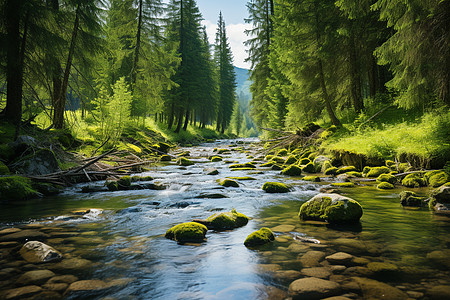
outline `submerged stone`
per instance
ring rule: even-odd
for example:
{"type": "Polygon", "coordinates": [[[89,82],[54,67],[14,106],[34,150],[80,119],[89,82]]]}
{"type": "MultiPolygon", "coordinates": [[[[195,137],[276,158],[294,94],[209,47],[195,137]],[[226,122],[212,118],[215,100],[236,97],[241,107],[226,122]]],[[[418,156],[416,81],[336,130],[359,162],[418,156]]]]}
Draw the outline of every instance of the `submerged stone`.
{"type": "Polygon", "coordinates": [[[268,228],[264,227],[254,232],[249,235],[244,242],[245,247],[252,247],[266,244],[272,241],[274,241],[275,238],[273,232],[268,228]]]}
{"type": "Polygon", "coordinates": [[[314,197],[302,205],[298,214],[301,220],[307,220],[327,221],[330,223],[357,223],[363,214],[362,206],[356,201],[350,198],[336,194],[319,194],[314,197]]]}
{"type": "Polygon", "coordinates": [[[22,258],[28,262],[35,263],[41,263],[62,260],[62,254],[58,251],[51,247],[41,242],[37,241],[29,241],[19,251],[22,258]]]}
{"type": "Polygon", "coordinates": [[[182,223],[171,228],[166,232],[165,237],[176,241],[180,243],[197,242],[204,242],[206,233],[208,229],[205,225],[195,222],[190,222],[186,223],[182,223]]]}
{"type": "Polygon", "coordinates": [[[35,285],[31,285],[22,287],[19,288],[9,289],[0,293],[0,296],[4,299],[23,299],[27,297],[30,297],[39,293],[44,290],[40,287],[35,285]]]}
{"type": "Polygon", "coordinates": [[[23,274],[17,279],[17,283],[21,284],[22,285],[32,285],[34,284],[39,285],[44,283],[56,274],[51,271],[47,270],[35,270],[33,271],[29,271],[23,274]]]}
{"type": "Polygon", "coordinates": [[[409,298],[407,294],[396,288],[384,283],[374,280],[366,278],[356,277],[352,277],[353,281],[354,281],[360,286],[364,299],[378,299],[401,300],[405,300],[409,298]]]}
{"type": "Polygon", "coordinates": [[[277,182],[266,182],[263,186],[262,188],[265,192],[270,193],[288,193],[290,190],[290,188],[285,184],[277,182]]]}
{"type": "Polygon", "coordinates": [[[341,289],[338,283],[322,279],[310,277],[311,278],[304,278],[296,280],[290,284],[289,289],[289,294],[294,300],[299,299],[317,300],[326,298],[327,297],[339,295],[341,289]]]}
{"type": "Polygon", "coordinates": [[[400,201],[403,206],[419,207],[424,206],[424,203],[425,197],[421,197],[417,194],[415,192],[409,191],[402,191],[399,196],[400,196],[400,201]]]}

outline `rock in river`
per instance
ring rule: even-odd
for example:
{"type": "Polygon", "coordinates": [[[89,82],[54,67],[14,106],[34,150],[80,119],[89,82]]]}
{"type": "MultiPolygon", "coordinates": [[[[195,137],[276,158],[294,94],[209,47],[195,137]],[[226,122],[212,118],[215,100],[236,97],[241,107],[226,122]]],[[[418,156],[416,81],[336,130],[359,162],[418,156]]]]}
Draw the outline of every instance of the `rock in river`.
{"type": "Polygon", "coordinates": [[[201,242],[205,241],[205,236],[208,229],[205,225],[199,223],[193,222],[189,222],[187,223],[183,223],[175,226],[171,228],[166,232],[165,237],[176,241],[180,243],[197,242],[201,242]]]}
{"type": "Polygon", "coordinates": [[[62,259],[62,254],[58,251],[51,247],[41,242],[37,241],[29,241],[19,251],[24,260],[28,262],[35,263],[39,263],[55,261],[62,259]]]}
{"type": "Polygon", "coordinates": [[[330,281],[316,278],[303,278],[295,281],[290,284],[289,289],[289,294],[294,300],[296,299],[309,300],[322,299],[327,297],[339,295],[340,291],[340,286],[335,282],[330,281]]]}
{"type": "Polygon", "coordinates": [[[56,274],[51,271],[47,270],[35,270],[33,271],[29,271],[23,274],[18,278],[17,283],[21,284],[22,285],[32,285],[34,284],[39,285],[44,283],[56,274]]]}
{"type": "Polygon", "coordinates": [[[38,286],[34,285],[29,285],[31,286],[26,286],[18,288],[6,290],[6,291],[0,293],[0,298],[3,299],[22,299],[26,297],[30,297],[42,291],[42,288],[38,286]]]}
{"type": "Polygon", "coordinates": [[[273,232],[268,228],[263,227],[259,230],[252,233],[247,237],[244,243],[244,245],[248,247],[252,247],[256,246],[263,245],[272,241],[275,239],[273,232]]]}
{"type": "Polygon", "coordinates": [[[10,234],[5,235],[0,237],[0,242],[13,241],[23,241],[32,239],[35,240],[40,240],[45,239],[49,237],[50,236],[46,234],[39,231],[34,230],[30,230],[26,229],[28,230],[24,230],[10,234]]]}

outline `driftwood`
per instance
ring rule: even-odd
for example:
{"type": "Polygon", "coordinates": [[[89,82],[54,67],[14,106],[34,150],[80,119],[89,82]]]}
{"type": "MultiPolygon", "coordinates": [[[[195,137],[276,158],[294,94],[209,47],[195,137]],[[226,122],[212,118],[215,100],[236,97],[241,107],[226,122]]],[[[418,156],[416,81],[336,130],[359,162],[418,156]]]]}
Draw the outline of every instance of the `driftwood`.
{"type": "Polygon", "coordinates": [[[309,146],[314,144],[316,140],[320,137],[320,134],[325,130],[316,125],[310,127],[303,130],[299,129],[295,132],[289,131],[284,131],[276,129],[270,128],[260,128],[263,130],[282,134],[284,136],[268,140],[261,141],[263,142],[275,143],[263,152],[267,153],[276,148],[283,148],[289,146],[293,144],[301,144],[302,148],[305,148],[309,146]]]}

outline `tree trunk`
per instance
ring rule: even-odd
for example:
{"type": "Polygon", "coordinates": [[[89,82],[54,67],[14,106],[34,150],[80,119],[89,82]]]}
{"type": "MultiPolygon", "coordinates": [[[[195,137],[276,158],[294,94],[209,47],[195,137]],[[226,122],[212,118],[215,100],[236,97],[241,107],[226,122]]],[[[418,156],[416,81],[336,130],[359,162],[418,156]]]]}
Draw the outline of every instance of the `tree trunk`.
{"type": "Polygon", "coordinates": [[[137,75],[138,63],[139,59],[139,55],[141,43],[141,29],[142,25],[143,7],[143,0],[139,0],[139,7],[138,26],[136,36],[136,43],[134,57],[134,62],[132,70],[131,79],[132,85],[132,89],[134,89],[135,83],[136,85],[137,75]]]}
{"type": "Polygon", "coordinates": [[[17,126],[20,125],[22,114],[22,99],[23,77],[23,67],[21,53],[25,53],[20,48],[20,16],[23,6],[23,0],[8,0],[5,8],[6,22],[6,26],[7,34],[6,38],[7,42],[7,64],[6,68],[7,86],[7,98],[6,105],[4,112],[6,120],[17,126]]]}
{"type": "Polygon", "coordinates": [[[340,121],[339,121],[335,115],[331,105],[331,101],[330,101],[325,82],[325,78],[321,59],[318,59],[317,64],[318,64],[319,72],[319,78],[323,96],[326,108],[330,118],[333,125],[340,127],[341,125],[340,121]]]}
{"type": "Polygon", "coordinates": [[[180,107],[179,112],[177,120],[177,126],[174,132],[177,133],[179,133],[182,127],[183,119],[183,108],[182,110],[180,107]]]}
{"type": "MultiPolygon", "coordinates": [[[[350,74],[350,78],[351,94],[353,105],[355,112],[359,114],[364,108],[363,100],[361,93],[361,81],[360,76],[358,70],[358,60],[353,29],[351,28],[349,43],[349,54],[350,74]]],[[[353,24],[349,25],[353,27],[353,24]]]]}
{"type": "Polygon", "coordinates": [[[169,113],[168,120],[168,129],[170,130],[172,128],[174,120],[175,110],[174,103],[172,102],[171,108],[169,113]]]}
{"type": "Polygon", "coordinates": [[[185,119],[183,129],[185,131],[186,131],[189,123],[190,118],[190,114],[189,107],[186,108],[185,119]]]}
{"type": "Polygon", "coordinates": [[[60,91],[55,103],[53,124],[56,129],[62,129],[64,126],[64,116],[66,100],[66,97],[70,72],[74,54],[76,41],[79,27],[79,23],[80,5],[78,5],[76,10],[76,14],[74,24],[70,46],[69,51],[68,57],[66,65],[63,79],[60,91]]]}
{"type": "Polygon", "coordinates": [[[369,92],[371,97],[374,97],[376,94],[378,89],[378,85],[377,66],[376,61],[374,56],[370,53],[370,64],[368,72],[369,88],[369,92]]]}

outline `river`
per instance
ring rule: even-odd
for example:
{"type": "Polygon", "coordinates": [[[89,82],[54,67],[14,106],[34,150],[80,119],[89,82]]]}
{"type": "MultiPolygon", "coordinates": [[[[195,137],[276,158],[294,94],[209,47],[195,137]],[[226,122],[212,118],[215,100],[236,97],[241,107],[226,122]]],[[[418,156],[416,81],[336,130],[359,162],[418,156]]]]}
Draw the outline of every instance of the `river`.
{"type": "MultiPolygon", "coordinates": [[[[182,168],[174,163],[159,164],[143,174],[154,178],[154,182],[167,186],[166,190],[152,190],[86,193],[79,192],[83,185],[74,186],[57,196],[22,202],[0,204],[0,230],[12,228],[37,230],[46,234],[45,242],[61,252],[66,260],[72,259],[73,265],[64,267],[61,263],[31,264],[24,262],[14,251],[18,245],[0,243],[1,254],[0,293],[25,285],[22,275],[31,270],[47,269],[58,275],[75,275],[78,281],[98,279],[99,287],[91,289],[67,290],[70,280],[59,286],[59,290],[47,282],[32,283],[44,289],[31,294],[61,296],[70,299],[286,299],[289,283],[297,279],[311,276],[338,282],[341,288],[339,294],[350,299],[393,299],[379,296],[381,288],[389,292],[385,284],[401,295],[414,299],[438,299],[450,291],[450,218],[436,215],[426,209],[404,209],[399,202],[398,193],[402,190],[382,191],[371,185],[340,189],[340,193],[355,199],[363,206],[364,212],[360,226],[348,228],[333,228],[317,222],[301,223],[296,215],[302,203],[318,193],[321,188],[328,186],[329,182],[314,183],[303,181],[299,178],[282,176],[279,171],[260,168],[254,171],[233,171],[228,167],[230,162],[246,163],[257,155],[258,148],[246,140],[240,142],[227,140],[180,150],[190,152],[194,165],[182,168]],[[164,237],[165,232],[174,225],[196,219],[204,219],[216,212],[229,211],[233,208],[251,218],[246,226],[230,231],[219,232],[207,231],[207,241],[201,244],[180,245],[164,237]],[[277,238],[272,244],[255,249],[247,249],[243,243],[248,234],[264,226],[273,229],[277,238]],[[285,194],[267,194],[261,188],[266,181],[277,181],[291,184],[294,188],[292,192],[285,194]],[[353,260],[337,268],[322,257],[342,251],[353,256],[353,260]],[[240,188],[223,188],[215,181],[220,178],[250,176],[255,180],[238,180],[240,188]],[[235,150],[225,154],[222,162],[210,162],[208,158],[215,148],[229,148],[235,150]],[[319,240],[320,244],[301,242],[298,236],[319,240]],[[356,278],[371,279],[357,286],[349,279],[356,278]],[[205,168],[217,168],[219,175],[206,175],[205,168]],[[74,217],[73,212],[90,209],[90,213],[74,217]],[[203,198],[213,194],[224,198],[203,198]],[[319,259],[306,259],[318,255],[319,259]]],[[[424,195],[427,190],[418,190],[424,195]]]]}

